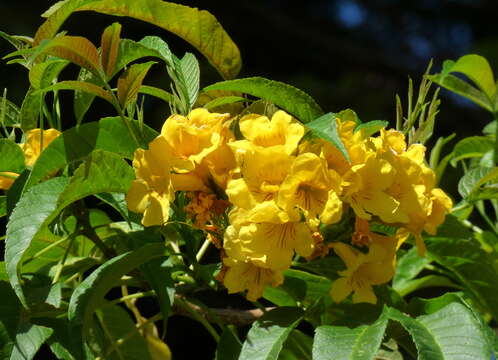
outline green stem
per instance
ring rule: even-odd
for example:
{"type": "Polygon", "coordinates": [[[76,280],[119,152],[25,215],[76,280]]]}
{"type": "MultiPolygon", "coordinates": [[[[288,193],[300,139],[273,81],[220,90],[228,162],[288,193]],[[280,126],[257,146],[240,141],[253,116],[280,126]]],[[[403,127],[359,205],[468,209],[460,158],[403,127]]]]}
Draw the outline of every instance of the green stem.
{"type": "Polygon", "coordinates": [[[122,297],[106,303],[100,308],[105,308],[116,304],[130,300],[137,299],[150,296],[154,296],[155,295],[155,291],[153,290],[152,290],[144,292],[140,292],[128,295],[122,297]]]}
{"type": "Polygon", "coordinates": [[[23,265],[25,265],[35,259],[38,258],[46,252],[50,250],[55,247],[59,246],[62,243],[69,239],[72,235],[76,236],[76,234],[70,234],[52,243],[39,251],[32,256],[26,259],[23,263],[23,265]]]}
{"type": "Polygon", "coordinates": [[[196,260],[199,262],[202,258],[206,252],[209,247],[209,246],[211,242],[207,237],[206,240],[204,242],[196,255],[196,260]]]}
{"type": "Polygon", "coordinates": [[[220,338],[220,336],[211,324],[200,314],[196,311],[191,308],[185,301],[178,297],[176,297],[175,300],[175,304],[179,306],[183,309],[187,311],[193,318],[201,323],[211,335],[216,342],[217,343],[219,342],[220,338]]]}
{"type": "Polygon", "coordinates": [[[66,260],[70,250],[74,242],[74,238],[75,240],[76,236],[71,236],[70,241],[65,251],[62,259],[60,262],[59,266],[55,275],[53,279],[52,284],[54,284],[58,282],[60,277],[66,260]]]}
{"type": "Polygon", "coordinates": [[[496,228],[496,226],[492,221],[487,215],[485,212],[484,205],[483,201],[480,201],[476,203],[476,207],[478,210],[478,211],[482,217],[486,222],[491,229],[494,234],[498,236],[498,232],[496,228]]]}

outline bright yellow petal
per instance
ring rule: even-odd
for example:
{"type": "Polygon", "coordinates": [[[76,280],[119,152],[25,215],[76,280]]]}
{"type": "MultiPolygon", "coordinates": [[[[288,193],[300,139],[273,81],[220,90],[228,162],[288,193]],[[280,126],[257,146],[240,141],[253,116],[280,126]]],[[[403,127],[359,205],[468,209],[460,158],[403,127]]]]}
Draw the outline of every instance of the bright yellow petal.
{"type": "Polygon", "coordinates": [[[367,284],[368,285],[353,288],[354,292],[352,297],[353,303],[359,303],[364,302],[368,303],[375,304],[377,303],[377,299],[375,294],[371,286],[367,284]]]}
{"type": "Polygon", "coordinates": [[[341,302],[351,294],[352,290],[352,289],[349,278],[343,278],[345,277],[335,280],[333,284],[330,291],[330,295],[335,302],[337,303],[341,302]]]}
{"type": "Polygon", "coordinates": [[[0,176],[0,190],[8,190],[12,185],[15,180],[19,175],[19,174],[11,172],[2,172],[0,176]],[[2,176],[2,175],[6,175],[7,176],[2,176]]]}
{"type": "Polygon", "coordinates": [[[147,226],[162,225],[168,221],[169,215],[170,202],[166,196],[160,196],[154,192],[149,195],[149,203],[146,209],[142,220],[142,224],[147,227],[147,226]]]}
{"type": "Polygon", "coordinates": [[[148,205],[149,189],[147,185],[144,181],[140,180],[134,180],[131,185],[130,189],[126,195],[126,198],[128,209],[134,212],[139,213],[143,213],[148,205]]]}

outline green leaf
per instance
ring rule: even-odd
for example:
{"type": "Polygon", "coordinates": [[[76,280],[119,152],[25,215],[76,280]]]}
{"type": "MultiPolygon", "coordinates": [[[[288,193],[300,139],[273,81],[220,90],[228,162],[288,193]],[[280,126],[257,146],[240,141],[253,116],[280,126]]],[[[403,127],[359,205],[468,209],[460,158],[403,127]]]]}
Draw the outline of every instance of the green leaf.
{"type": "Polygon", "coordinates": [[[140,265],[145,263],[154,258],[162,256],[164,251],[164,245],[159,243],[145,245],[141,248],[123,254],[113,258],[102,265],[83,281],[78,286],[74,291],[71,297],[68,310],[68,317],[73,327],[83,326],[85,335],[91,317],[97,308],[103,304],[105,294],[116,284],[121,277],[140,265]]]}
{"type": "Polygon", "coordinates": [[[42,227],[53,219],[54,213],[57,208],[57,199],[64,189],[68,182],[67,178],[55,178],[44,182],[34,187],[24,195],[18,203],[11,215],[7,226],[5,250],[5,259],[6,267],[10,282],[15,292],[25,307],[26,301],[21,285],[19,274],[20,266],[23,255],[29,247],[32,241],[40,231],[42,227]]]}
{"type": "Polygon", "coordinates": [[[95,321],[95,326],[101,326],[103,337],[103,345],[102,353],[107,354],[104,359],[115,360],[135,360],[140,359],[147,360],[151,359],[145,339],[140,333],[131,319],[128,313],[123,308],[113,305],[97,310],[96,315],[97,321],[95,321]],[[124,342],[118,345],[116,342],[125,337],[128,339],[124,342]],[[109,352],[112,347],[116,348],[113,352],[109,352]]]}
{"type": "Polygon", "coordinates": [[[52,334],[53,330],[49,328],[24,322],[20,327],[17,333],[14,347],[10,357],[11,360],[28,360],[33,359],[41,346],[50,336],[52,334]]]}
{"type": "Polygon", "coordinates": [[[488,62],[484,57],[474,54],[471,54],[460,57],[454,64],[453,62],[443,65],[443,73],[458,72],[464,74],[478,86],[487,96],[491,101],[494,100],[496,92],[496,86],[494,76],[491,68],[488,62]]]}
{"type": "Polygon", "coordinates": [[[81,11],[88,10],[115,16],[126,16],[145,21],[158,26],[179,36],[198,49],[219,72],[225,79],[236,78],[241,66],[240,51],[213,15],[206,11],[159,0],[107,0],[95,1],[70,0],[54,13],[47,20],[38,30],[35,36],[35,45],[43,39],[52,38],[69,15],[74,11],[81,11]]]}
{"type": "Polygon", "coordinates": [[[496,320],[498,318],[498,298],[496,294],[495,284],[498,284],[498,272],[494,255],[486,252],[482,249],[480,243],[473,239],[438,237],[430,237],[425,239],[427,250],[427,256],[434,261],[448,269],[463,286],[464,291],[482,308],[490,312],[496,320]]]}
{"type": "Polygon", "coordinates": [[[322,360],[329,359],[332,354],[334,359],[341,360],[372,360],[380,347],[387,325],[387,317],[383,313],[378,320],[371,325],[364,325],[351,329],[344,326],[320,326],[316,328],[313,346],[313,360],[322,360]]]}
{"type": "Polygon", "coordinates": [[[293,115],[303,123],[307,123],[323,115],[323,111],[313,98],[304,92],[290,85],[280,82],[270,80],[260,77],[247,78],[227,81],[216,83],[203,89],[203,91],[220,90],[233,91],[237,91],[267,100],[293,115]]]}
{"type": "Polygon", "coordinates": [[[429,315],[420,316],[415,319],[408,316],[393,308],[389,308],[388,315],[390,319],[400,322],[403,327],[410,333],[417,348],[419,360],[476,359],[490,359],[491,355],[491,348],[486,339],[484,330],[479,322],[472,313],[464,306],[458,303],[452,303],[439,311],[429,315]]]}
{"type": "Polygon", "coordinates": [[[38,120],[39,120],[42,103],[43,95],[41,92],[37,91],[31,86],[26,93],[22,103],[19,116],[19,120],[21,128],[24,132],[38,127],[38,120]]]}
{"type": "Polygon", "coordinates": [[[164,102],[171,103],[175,100],[172,94],[162,89],[156,87],[144,85],[142,85],[139,90],[139,93],[156,97],[164,101],[164,102]]]}
{"type": "Polygon", "coordinates": [[[266,287],[264,294],[265,298],[280,306],[289,306],[297,302],[301,302],[305,306],[311,305],[324,296],[328,297],[331,285],[331,281],[325,277],[316,275],[303,271],[289,269],[283,274],[285,275],[284,282],[280,287],[276,288],[266,287]]]}
{"type": "Polygon", "coordinates": [[[230,330],[227,326],[223,331],[220,338],[216,350],[215,360],[238,360],[241,351],[242,345],[238,337],[234,334],[234,330],[230,330]]]}
{"type": "Polygon", "coordinates": [[[0,139],[0,155],[1,153],[0,162],[0,172],[9,172],[20,173],[24,170],[25,166],[25,161],[24,154],[19,145],[11,140],[7,139],[0,139]]]}
{"type": "Polygon", "coordinates": [[[148,72],[150,68],[156,62],[151,62],[136,64],[131,65],[127,70],[118,80],[118,84],[117,95],[120,103],[123,108],[125,108],[131,103],[136,101],[138,93],[144,79],[148,72]]]}
{"type": "Polygon", "coordinates": [[[0,121],[3,121],[4,126],[9,126],[18,125],[20,122],[19,115],[20,117],[20,109],[13,103],[7,99],[0,95],[0,121]],[[5,109],[3,105],[5,101],[5,109]]]}
{"type": "Polygon", "coordinates": [[[175,84],[176,90],[180,98],[181,105],[184,105],[183,110],[185,115],[191,110],[197,99],[199,90],[200,74],[199,65],[197,60],[194,55],[187,52],[181,60],[173,56],[173,66],[168,68],[168,72],[175,84]]]}
{"type": "Polygon", "coordinates": [[[279,356],[278,360],[312,360],[312,354],[313,338],[296,329],[294,329],[290,334],[284,344],[279,356]]]}
{"type": "Polygon", "coordinates": [[[292,307],[281,307],[270,311],[253,324],[242,347],[239,360],[276,360],[282,348],[283,344],[291,332],[301,321],[304,314],[301,309],[292,307]]]}
{"type": "Polygon", "coordinates": [[[452,166],[456,166],[457,162],[463,159],[477,157],[482,157],[487,151],[493,150],[495,141],[489,137],[485,136],[474,136],[470,137],[467,137],[458,142],[453,149],[453,153],[452,158],[450,162],[452,166]]]}
{"type": "Polygon", "coordinates": [[[135,177],[132,169],[119,155],[102,150],[95,150],[78,168],[74,173],[66,189],[60,195],[58,199],[58,206],[61,209],[73,202],[90,195],[106,192],[127,192],[131,182],[135,177]]]}
{"type": "Polygon", "coordinates": [[[7,203],[6,196],[2,196],[4,195],[0,196],[0,218],[6,215],[7,213],[7,203]]]}
{"type": "Polygon", "coordinates": [[[466,201],[471,202],[486,199],[493,199],[498,197],[498,189],[497,185],[498,179],[498,167],[493,168],[480,166],[468,171],[460,180],[458,186],[458,190],[460,194],[466,201]]]}
{"type": "MultiPolygon", "coordinates": [[[[80,91],[76,89],[72,89],[75,90],[74,95],[74,112],[78,126],[82,122],[83,118],[89,109],[94,100],[96,95],[92,92],[86,91],[80,91]]],[[[82,82],[89,83],[100,87],[101,83],[101,80],[98,76],[83,68],[81,68],[78,77],[77,81],[82,82]]]]}
{"type": "Polygon", "coordinates": [[[219,97],[214,99],[203,105],[203,107],[209,110],[217,107],[234,103],[241,102],[248,102],[249,100],[243,97],[237,96],[222,96],[224,97],[219,97]]]}
{"type": "Polygon", "coordinates": [[[51,85],[54,79],[56,79],[60,73],[69,63],[69,62],[65,60],[60,60],[52,59],[33,65],[29,72],[29,79],[31,86],[35,89],[42,89],[51,85]]]}
{"type": "MultiPolygon", "coordinates": [[[[65,131],[51,143],[49,145],[40,156],[34,166],[25,187],[27,189],[46,177],[61,169],[69,163],[83,159],[94,150],[104,150],[112,152],[128,159],[132,159],[136,146],[130,135],[128,130],[119,117],[103,118],[98,122],[91,122],[65,131]]],[[[142,134],[145,142],[150,142],[157,136],[157,132],[144,124],[142,134]]],[[[135,121],[131,121],[131,126],[138,130],[138,126],[135,121]]]]}
{"type": "Polygon", "coordinates": [[[374,120],[369,122],[360,124],[354,129],[354,133],[355,132],[362,130],[366,137],[370,136],[376,133],[382,129],[387,127],[390,123],[388,121],[378,120],[374,120]]]}
{"type": "Polygon", "coordinates": [[[410,285],[412,280],[430,263],[429,257],[419,256],[416,248],[412,248],[398,259],[396,267],[396,272],[393,278],[393,287],[398,293],[402,294],[410,285]]]}
{"type": "Polygon", "coordinates": [[[348,162],[350,162],[350,158],[348,153],[341,140],[337,130],[336,114],[332,113],[328,113],[306,124],[306,127],[310,130],[313,135],[323,139],[329,142],[335,146],[342,154],[348,162]]]}
{"type": "Polygon", "coordinates": [[[101,38],[101,62],[103,66],[104,71],[108,78],[110,78],[114,72],[119,49],[121,26],[119,23],[114,23],[107,27],[104,31],[101,38]]]}

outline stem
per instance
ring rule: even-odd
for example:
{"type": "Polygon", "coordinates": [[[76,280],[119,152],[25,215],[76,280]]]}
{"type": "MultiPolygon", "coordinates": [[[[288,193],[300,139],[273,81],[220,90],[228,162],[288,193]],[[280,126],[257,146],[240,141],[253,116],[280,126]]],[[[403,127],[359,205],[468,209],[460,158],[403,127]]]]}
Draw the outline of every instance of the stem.
{"type": "Polygon", "coordinates": [[[108,83],[105,83],[105,87],[111,95],[112,97],[112,104],[118,113],[118,114],[127,128],[137,147],[137,148],[141,148],[140,142],[138,140],[134,131],[131,126],[130,122],[129,121],[125,116],[121,107],[118,99],[112,90],[108,83]]]}
{"type": "Polygon", "coordinates": [[[89,220],[88,212],[84,205],[81,201],[75,202],[76,208],[75,214],[77,218],[79,223],[82,227],[81,234],[85,236],[89,239],[101,250],[105,257],[110,258],[114,257],[115,253],[113,249],[107,247],[104,243],[100,238],[92,227],[89,220]]]}
{"type": "Polygon", "coordinates": [[[495,225],[487,215],[485,212],[484,208],[484,204],[483,201],[480,201],[476,203],[476,207],[478,210],[478,211],[482,217],[486,222],[491,229],[494,234],[498,236],[498,232],[495,225]]]}
{"type": "Polygon", "coordinates": [[[69,235],[64,237],[52,243],[24,261],[23,264],[24,265],[39,257],[45,253],[46,252],[59,245],[69,239],[72,235],[76,236],[76,234],[71,234],[69,235]]]}
{"type": "Polygon", "coordinates": [[[117,304],[121,302],[125,302],[129,300],[137,299],[150,296],[154,296],[155,295],[155,291],[153,290],[152,290],[144,292],[140,292],[124,296],[118,299],[108,302],[100,308],[104,308],[117,304]]]}
{"type": "Polygon", "coordinates": [[[186,310],[193,318],[201,323],[211,335],[216,342],[217,343],[219,342],[220,338],[220,336],[211,324],[206,320],[204,316],[203,316],[193,309],[191,305],[186,302],[182,299],[178,297],[176,298],[175,299],[175,305],[178,305],[182,310],[186,310]]]}
{"type": "Polygon", "coordinates": [[[136,329],[127,333],[121,338],[113,342],[112,346],[104,353],[103,357],[96,357],[95,360],[103,360],[108,359],[108,356],[113,352],[121,345],[125,342],[130,339],[134,336],[136,336],[137,332],[136,331],[151,323],[156,321],[162,319],[163,317],[161,313],[159,313],[154,316],[150,318],[142,323],[138,325],[137,323],[136,328],[136,329]]]}
{"type": "Polygon", "coordinates": [[[66,260],[70,250],[74,242],[74,239],[77,237],[75,236],[71,236],[70,241],[66,249],[62,259],[60,263],[56,273],[53,279],[52,284],[54,284],[58,282],[60,277],[66,260]]]}
{"type": "Polygon", "coordinates": [[[196,255],[196,260],[199,262],[202,258],[209,247],[209,246],[211,242],[210,240],[206,238],[206,239],[204,242],[196,255]]]}

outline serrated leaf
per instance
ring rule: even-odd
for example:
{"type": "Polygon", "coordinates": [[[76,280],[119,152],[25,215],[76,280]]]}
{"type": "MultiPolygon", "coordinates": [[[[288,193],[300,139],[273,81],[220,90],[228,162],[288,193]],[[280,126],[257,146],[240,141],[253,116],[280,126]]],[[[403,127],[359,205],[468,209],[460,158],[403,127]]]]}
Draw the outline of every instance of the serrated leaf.
{"type": "Polygon", "coordinates": [[[50,40],[46,40],[40,44],[40,48],[36,50],[34,55],[35,59],[44,54],[55,56],[67,60],[84,68],[97,75],[101,74],[101,67],[97,48],[86,38],[78,36],[60,36],[50,40]]]}
{"type": "Polygon", "coordinates": [[[293,115],[303,123],[307,123],[323,115],[323,111],[313,98],[304,92],[290,85],[280,82],[270,80],[260,77],[247,78],[227,81],[216,83],[203,89],[203,91],[218,90],[237,91],[267,100],[293,115]]]}
{"type": "Polygon", "coordinates": [[[123,108],[126,108],[130,103],[135,102],[140,88],[145,77],[150,68],[156,62],[148,62],[146,63],[138,64],[134,64],[130,66],[127,70],[118,80],[118,86],[117,95],[120,103],[123,108]]]}
{"type": "Polygon", "coordinates": [[[153,96],[160,99],[164,101],[164,102],[171,103],[175,100],[172,94],[162,89],[156,87],[144,85],[142,85],[139,90],[139,93],[148,95],[153,96]]]}
{"type": "Polygon", "coordinates": [[[110,78],[114,72],[119,49],[120,36],[121,30],[121,25],[118,23],[114,23],[105,29],[101,37],[101,61],[104,71],[108,78],[110,78]]]}
{"type": "Polygon", "coordinates": [[[304,313],[301,309],[292,307],[281,307],[270,311],[253,324],[242,347],[239,360],[276,360],[278,356],[283,344],[291,332],[299,323],[302,320],[304,313]]]}
{"type": "Polygon", "coordinates": [[[110,93],[103,88],[99,86],[89,82],[77,81],[62,81],[55,84],[39,90],[36,92],[38,93],[57,90],[72,90],[84,92],[92,95],[97,96],[107,101],[112,104],[112,97],[110,93]]]}
{"type": "Polygon", "coordinates": [[[132,169],[119,155],[102,150],[95,150],[78,168],[74,173],[66,189],[60,195],[58,199],[58,205],[61,209],[73,202],[90,195],[106,192],[127,192],[132,181],[135,177],[132,169]]]}
{"type": "MultiPolygon", "coordinates": [[[[117,154],[128,159],[132,159],[136,146],[130,135],[128,130],[119,117],[102,118],[99,122],[91,122],[65,131],[50,144],[39,157],[30,174],[25,189],[29,188],[47,176],[59,170],[69,163],[83,159],[94,150],[106,150],[117,154]]],[[[155,131],[144,124],[142,134],[145,142],[150,142],[159,134],[155,131]]],[[[131,121],[131,126],[138,131],[138,126],[135,121],[131,121]]]]}
{"type": "Polygon", "coordinates": [[[35,89],[41,89],[46,87],[52,84],[53,80],[57,78],[59,74],[69,63],[68,61],[64,60],[58,60],[52,59],[33,65],[29,72],[29,79],[31,86],[35,89]]]}
{"type": "Polygon", "coordinates": [[[389,308],[388,315],[390,319],[400,322],[403,327],[410,333],[417,347],[418,357],[419,360],[444,360],[453,359],[457,360],[490,359],[491,353],[491,347],[486,340],[485,333],[481,325],[470,311],[464,306],[458,303],[453,303],[430,315],[420,316],[415,319],[408,316],[393,308],[389,308]]]}
{"type": "Polygon", "coordinates": [[[194,55],[187,52],[181,60],[173,56],[173,66],[168,67],[168,72],[175,84],[176,89],[181,101],[181,104],[184,105],[183,111],[185,115],[191,110],[197,99],[199,90],[200,74],[199,65],[197,60],[194,55]]]}
{"type": "Polygon", "coordinates": [[[349,163],[350,162],[350,158],[348,153],[338,133],[337,127],[336,116],[334,113],[328,113],[304,125],[310,130],[313,135],[323,139],[329,142],[337,148],[349,163]]]}
{"type": "Polygon", "coordinates": [[[470,136],[472,137],[467,137],[458,142],[454,147],[452,157],[450,161],[452,166],[456,166],[457,162],[463,159],[477,157],[482,157],[487,152],[494,149],[494,145],[495,141],[487,136],[470,136]]]}
{"type": "Polygon", "coordinates": [[[71,0],[50,16],[47,20],[38,30],[35,36],[35,45],[43,39],[52,38],[69,15],[74,11],[83,11],[88,10],[115,16],[126,16],[145,21],[158,26],[179,36],[198,49],[220,73],[222,77],[227,79],[236,77],[241,68],[241,60],[239,50],[214,16],[207,11],[158,0],[107,0],[95,1],[71,0]]]}
{"type": "Polygon", "coordinates": [[[85,334],[91,317],[97,308],[102,305],[105,295],[116,283],[121,277],[140,265],[149,261],[154,258],[162,256],[164,249],[164,245],[159,243],[148,244],[136,250],[122,254],[109,260],[98,268],[82,282],[78,286],[74,291],[71,297],[68,310],[68,317],[73,327],[83,326],[85,334]]]}
{"type": "Polygon", "coordinates": [[[498,319],[498,301],[494,284],[498,283],[498,270],[495,264],[495,256],[484,251],[481,247],[480,243],[472,239],[468,239],[453,237],[427,237],[425,241],[427,248],[427,256],[435,262],[451,271],[451,273],[463,287],[464,292],[469,296],[483,309],[485,309],[491,313],[495,319],[498,319]]]}
{"type": "Polygon", "coordinates": [[[380,120],[374,120],[369,122],[360,124],[354,129],[354,133],[355,132],[362,130],[366,137],[373,135],[382,129],[387,127],[390,124],[386,121],[380,120]]]}
{"type": "Polygon", "coordinates": [[[320,326],[316,328],[313,346],[313,360],[321,360],[330,359],[331,354],[337,360],[372,360],[379,349],[388,323],[386,314],[382,314],[376,322],[371,325],[364,325],[351,329],[344,326],[320,326]]]}
{"type": "Polygon", "coordinates": [[[1,153],[0,162],[0,172],[9,172],[20,173],[24,170],[25,166],[25,161],[24,154],[19,145],[11,140],[7,139],[0,139],[0,155],[1,153]]]}
{"type": "Polygon", "coordinates": [[[32,360],[41,346],[50,336],[52,334],[53,330],[49,328],[25,322],[19,327],[17,334],[14,347],[10,356],[10,360],[32,360]]]}
{"type": "Polygon", "coordinates": [[[458,186],[458,190],[460,194],[466,201],[471,202],[486,199],[492,199],[498,197],[498,189],[497,185],[498,179],[498,168],[484,167],[480,166],[468,171],[460,180],[458,186]]]}
{"type": "Polygon", "coordinates": [[[7,99],[0,95],[0,121],[3,121],[4,126],[11,126],[18,125],[20,122],[19,115],[20,117],[20,109],[13,103],[7,99]],[[2,107],[5,101],[5,109],[2,107]]]}
{"type": "Polygon", "coordinates": [[[23,196],[12,213],[7,226],[5,250],[5,260],[7,272],[11,284],[15,292],[25,307],[26,303],[19,276],[21,262],[23,255],[29,247],[32,241],[40,231],[42,227],[53,219],[54,213],[57,208],[57,199],[64,189],[68,182],[68,178],[55,178],[44,182],[34,187],[23,196]]]}

